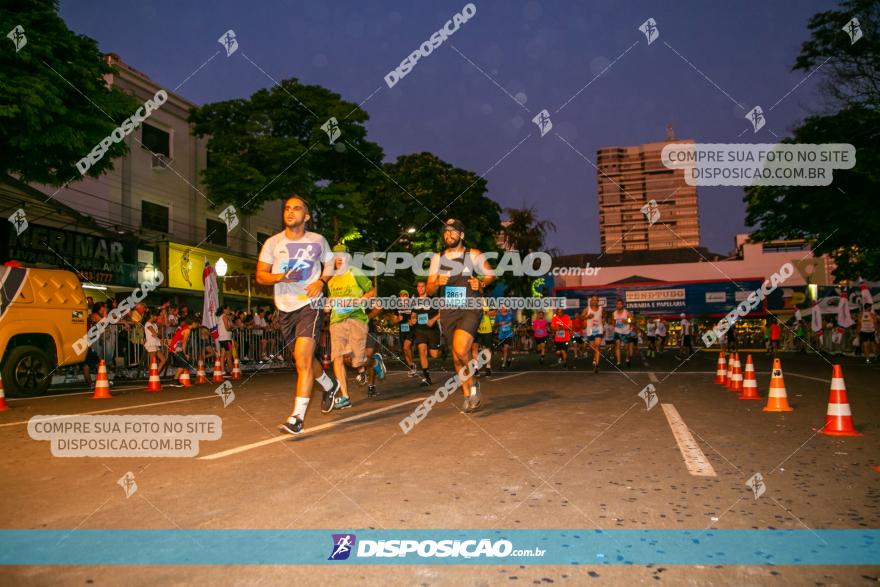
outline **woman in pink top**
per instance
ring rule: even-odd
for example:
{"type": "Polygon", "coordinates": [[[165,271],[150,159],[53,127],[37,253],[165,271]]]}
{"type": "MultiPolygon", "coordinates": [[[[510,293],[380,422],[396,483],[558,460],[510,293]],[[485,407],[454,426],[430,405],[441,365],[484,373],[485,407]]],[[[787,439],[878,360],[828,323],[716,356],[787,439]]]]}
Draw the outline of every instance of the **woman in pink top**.
{"type": "Polygon", "coordinates": [[[543,311],[538,311],[535,319],[532,320],[531,325],[532,330],[537,352],[539,353],[539,360],[540,364],[543,364],[547,334],[548,322],[543,311]]]}

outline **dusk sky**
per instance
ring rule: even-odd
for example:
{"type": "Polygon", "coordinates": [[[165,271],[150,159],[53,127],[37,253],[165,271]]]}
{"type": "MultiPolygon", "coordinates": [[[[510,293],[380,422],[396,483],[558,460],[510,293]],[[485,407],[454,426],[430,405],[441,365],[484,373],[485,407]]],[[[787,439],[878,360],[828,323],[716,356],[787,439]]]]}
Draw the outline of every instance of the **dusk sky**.
{"type": "MultiPolygon", "coordinates": [[[[567,253],[600,251],[595,170],[576,150],[595,163],[596,149],[664,140],[667,122],[672,124],[678,138],[707,142],[777,142],[810,113],[821,111],[821,69],[771,110],[767,110],[807,77],[807,73],[790,71],[802,43],[808,38],[807,21],[812,14],[835,7],[831,1],[767,2],[475,2],[477,14],[390,90],[382,78],[467,4],[464,0],[425,2],[272,2],[63,1],[60,12],[70,29],[96,39],[102,52],[113,52],[166,88],[174,88],[220,48],[217,40],[228,28],[236,31],[240,49],[230,57],[219,55],[183,85],[177,93],[198,104],[244,97],[273,84],[246,56],[276,80],[297,77],[304,84],[320,84],[357,104],[378,90],[366,104],[368,137],[382,146],[389,162],[401,154],[429,151],[457,166],[486,175],[489,196],[504,207],[536,206],[540,216],[558,226],[547,242],[567,253]],[[755,105],[762,105],[768,124],[755,135],[744,116],[755,105]],[[531,118],[543,109],[549,110],[554,129],[543,138],[531,118]],[[650,45],[637,27],[651,16],[656,22],[661,36],[650,45]],[[525,99],[524,108],[504,92],[525,99]]],[[[720,254],[731,251],[736,233],[745,231],[742,188],[699,188],[701,244],[720,254]]]]}

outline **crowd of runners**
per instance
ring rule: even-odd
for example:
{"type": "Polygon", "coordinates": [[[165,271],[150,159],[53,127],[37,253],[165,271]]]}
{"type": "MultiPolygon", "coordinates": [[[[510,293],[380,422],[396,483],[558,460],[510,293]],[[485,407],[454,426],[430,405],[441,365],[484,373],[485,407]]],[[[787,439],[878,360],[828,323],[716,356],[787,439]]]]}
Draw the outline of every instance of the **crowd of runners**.
{"type": "MultiPolygon", "coordinates": [[[[344,267],[345,245],[332,248],[324,237],[306,229],[310,216],[309,203],[301,196],[288,197],[283,208],[284,230],[266,240],[260,252],[256,269],[258,284],[274,285],[275,318],[287,351],[293,354],[297,375],[293,411],[280,427],[285,433],[301,434],[315,383],[322,389],[321,409],[324,413],[352,406],[346,371],[352,368],[357,384],[367,387],[367,397],[378,396],[377,383],[386,377],[385,355],[390,351],[377,330],[377,319],[388,311],[370,304],[377,292],[373,282],[353,268],[344,267]],[[317,358],[326,321],[328,325],[332,377],[317,358]]],[[[465,224],[450,218],[443,225],[443,251],[433,254],[427,278],[416,282],[414,295],[405,290],[399,292],[400,299],[409,301],[405,307],[393,311],[390,321],[399,331],[400,356],[394,354],[395,361],[403,361],[410,377],[417,377],[424,386],[432,385],[431,362],[449,354],[464,397],[464,412],[476,411],[482,404],[479,376],[492,376],[493,358],[498,369],[511,368],[515,335],[521,330],[512,310],[501,306],[496,310],[480,309],[479,300],[495,277],[479,250],[465,246],[465,224]],[[475,368],[465,368],[479,356],[491,358],[475,368]],[[478,269],[471,272],[460,270],[464,266],[478,269]]],[[[584,307],[572,315],[561,309],[533,312],[527,326],[539,364],[564,369],[575,369],[579,363],[597,373],[604,359],[611,368],[629,368],[633,360],[657,357],[667,351],[671,325],[662,318],[639,319],[618,299],[613,309],[603,307],[594,295],[584,307]]],[[[877,353],[876,337],[880,328],[877,316],[868,305],[858,316],[859,338],[866,359],[877,353]]],[[[684,313],[676,322],[676,350],[679,360],[687,360],[695,353],[695,327],[684,313]]],[[[782,329],[775,321],[769,329],[768,351],[778,352],[782,329]]],[[[722,348],[736,347],[735,328],[731,328],[722,348]]]]}

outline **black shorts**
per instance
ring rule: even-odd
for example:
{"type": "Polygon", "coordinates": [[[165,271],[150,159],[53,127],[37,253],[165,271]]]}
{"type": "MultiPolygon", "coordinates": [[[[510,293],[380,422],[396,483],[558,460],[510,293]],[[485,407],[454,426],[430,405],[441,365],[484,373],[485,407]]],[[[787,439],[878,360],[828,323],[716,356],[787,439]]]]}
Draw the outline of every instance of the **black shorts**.
{"type": "Polygon", "coordinates": [[[569,346],[569,341],[555,341],[554,339],[555,350],[560,351],[567,350],[569,346]]]}
{"type": "Polygon", "coordinates": [[[573,336],[573,342],[578,345],[583,344],[584,340],[583,337],[579,336],[575,336],[574,338],[573,336]]]}
{"type": "Polygon", "coordinates": [[[414,331],[410,330],[405,332],[401,331],[399,335],[401,343],[404,341],[413,339],[413,332],[414,331]]]}
{"type": "Polygon", "coordinates": [[[375,352],[386,347],[381,341],[377,332],[368,331],[366,342],[366,347],[374,350],[375,352]]]}
{"type": "Polygon", "coordinates": [[[492,348],[494,342],[492,332],[488,333],[477,333],[475,337],[475,342],[481,346],[485,348],[492,348]]]}
{"type": "Polygon", "coordinates": [[[310,338],[318,342],[322,329],[324,317],[324,312],[314,307],[313,308],[311,303],[291,312],[278,311],[278,320],[283,341],[292,348],[297,338],[310,338]]]}
{"type": "Polygon", "coordinates": [[[225,340],[223,341],[218,341],[219,347],[220,349],[225,350],[228,352],[232,350],[232,341],[230,340],[225,340]]]}
{"type": "Polygon", "coordinates": [[[93,368],[98,368],[100,359],[97,353],[89,347],[86,355],[85,362],[86,365],[93,368]]]}
{"type": "Polygon", "coordinates": [[[182,352],[171,352],[170,355],[170,361],[173,367],[182,369],[186,369],[190,367],[190,362],[186,360],[182,352]]]}
{"type": "Polygon", "coordinates": [[[863,332],[859,331],[859,340],[861,344],[867,343],[871,343],[875,342],[875,332],[863,332]]]}
{"type": "Polygon", "coordinates": [[[692,347],[692,336],[693,335],[687,334],[683,336],[683,346],[688,347],[692,347]]]}
{"type": "Polygon", "coordinates": [[[446,309],[440,315],[440,321],[443,333],[450,347],[455,330],[463,330],[473,336],[476,334],[482,315],[482,310],[457,309],[451,310],[446,309]]]}
{"type": "Polygon", "coordinates": [[[413,332],[413,346],[417,347],[422,344],[426,344],[429,349],[436,349],[440,347],[441,340],[439,331],[435,328],[429,329],[415,329],[413,332]]]}
{"type": "Polygon", "coordinates": [[[534,337],[534,341],[536,345],[542,344],[546,343],[547,339],[546,335],[543,337],[534,337]]]}

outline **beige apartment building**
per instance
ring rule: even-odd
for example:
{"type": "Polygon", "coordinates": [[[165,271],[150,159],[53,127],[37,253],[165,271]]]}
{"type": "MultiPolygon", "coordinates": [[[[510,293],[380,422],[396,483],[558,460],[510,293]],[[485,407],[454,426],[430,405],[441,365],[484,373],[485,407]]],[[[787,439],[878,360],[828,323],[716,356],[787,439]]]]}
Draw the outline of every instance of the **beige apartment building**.
{"type": "Polygon", "coordinates": [[[600,229],[600,247],[603,252],[617,253],[621,252],[696,247],[700,244],[698,201],[696,187],[687,185],[682,170],[670,170],[661,163],[661,151],[669,142],[692,144],[693,140],[675,140],[669,128],[667,141],[624,147],[604,147],[597,151],[597,181],[600,229]],[[652,201],[657,202],[652,224],[642,209],[652,201]]]}

